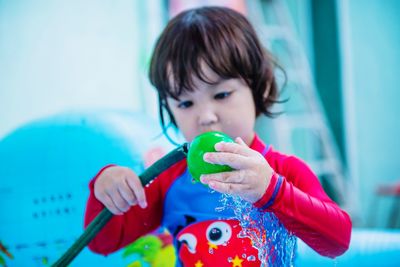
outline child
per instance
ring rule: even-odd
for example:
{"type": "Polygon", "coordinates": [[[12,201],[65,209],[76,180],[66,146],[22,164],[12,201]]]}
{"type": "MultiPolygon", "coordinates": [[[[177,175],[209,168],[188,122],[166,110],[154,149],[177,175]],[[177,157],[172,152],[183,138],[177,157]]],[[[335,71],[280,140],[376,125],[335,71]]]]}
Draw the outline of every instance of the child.
{"type": "Polygon", "coordinates": [[[221,193],[235,196],[250,203],[262,213],[270,212],[276,216],[284,227],[301,239],[320,254],[332,258],[342,254],[348,249],[351,232],[351,219],[325,193],[316,176],[305,163],[295,157],[282,154],[265,145],[254,132],[255,118],[261,114],[270,115],[270,107],[277,101],[278,91],[274,75],[274,64],[267,52],[263,49],[253,28],[244,16],[230,9],[221,7],[204,7],[183,12],[171,20],[157,41],[150,68],[150,80],[158,91],[161,122],[165,128],[164,111],[166,111],[172,124],[178,128],[189,143],[199,134],[209,131],[221,131],[236,139],[234,143],[218,143],[215,147],[218,152],[205,154],[204,160],[210,163],[232,166],[233,171],[202,176],[201,180],[207,187],[199,183],[193,184],[184,159],[164,172],[147,187],[142,187],[137,175],[130,169],[119,166],[106,166],[90,183],[91,193],[87,204],[85,226],[105,207],[116,215],[89,245],[90,249],[101,254],[107,254],[117,250],[161,226],[165,226],[173,235],[180,264],[187,266],[191,260],[197,266],[244,266],[260,266],[260,261],[245,256],[255,253],[249,238],[238,238],[239,225],[232,210],[215,211],[220,205],[221,193]],[[237,246],[226,252],[229,259],[222,263],[217,253],[225,246],[236,242],[237,246]],[[205,233],[207,244],[202,252],[198,232],[205,233]],[[197,230],[190,230],[198,224],[197,230]]]}

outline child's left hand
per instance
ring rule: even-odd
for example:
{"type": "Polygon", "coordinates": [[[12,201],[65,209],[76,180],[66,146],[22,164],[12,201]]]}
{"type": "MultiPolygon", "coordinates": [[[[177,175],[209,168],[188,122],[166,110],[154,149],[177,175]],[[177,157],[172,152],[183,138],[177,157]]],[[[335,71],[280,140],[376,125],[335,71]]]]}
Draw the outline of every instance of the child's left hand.
{"type": "Polygon", "coordinates": [[[245,200],[253,203],[260,199],[265,192],[269,184],[274,171],[262,155],[258,152],[248,147],[240,137],[235,139],[236,143],[220,142],[215,145],[216,152],[211,152],[205,153],[203,158],[206,162],[214,164],[227,165],[233,168],[233,171],[202,175],[200,178],[202,183],[208,184],[210,188],[222,193],[225,193],[239,196],[245,200]]]}

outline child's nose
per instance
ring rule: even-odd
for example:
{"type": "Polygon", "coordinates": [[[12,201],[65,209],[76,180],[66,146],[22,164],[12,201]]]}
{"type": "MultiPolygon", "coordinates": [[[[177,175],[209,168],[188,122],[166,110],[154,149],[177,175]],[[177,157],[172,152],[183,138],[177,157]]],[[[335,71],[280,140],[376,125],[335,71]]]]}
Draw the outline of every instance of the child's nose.
{"type": "Polygon", "coordinates": [[[211,125],[218,122],[218,118],[217,114],[211,109],[207,108],[205,109],[203,109],[199,114],[198,121],[200,126],[206,126],[211,125]]]}

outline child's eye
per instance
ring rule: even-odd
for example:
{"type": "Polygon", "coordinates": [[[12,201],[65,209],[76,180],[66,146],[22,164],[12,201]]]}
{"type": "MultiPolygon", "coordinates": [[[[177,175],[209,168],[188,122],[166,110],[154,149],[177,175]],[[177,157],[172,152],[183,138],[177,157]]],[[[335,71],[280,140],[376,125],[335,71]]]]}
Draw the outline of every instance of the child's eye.
{"type": "Polygon", "coordinates": [[[232,92],[220,92],[222,93],[217,93],[214,97],[214,99],[224,99],[231,95],[232,92]]]}
{"type": "Polygon", "coordinates": [[[191,101],[183,101],[178,104],[178,108],[182,109],[186,109],[193,105],[193,102],[191,101]]]}

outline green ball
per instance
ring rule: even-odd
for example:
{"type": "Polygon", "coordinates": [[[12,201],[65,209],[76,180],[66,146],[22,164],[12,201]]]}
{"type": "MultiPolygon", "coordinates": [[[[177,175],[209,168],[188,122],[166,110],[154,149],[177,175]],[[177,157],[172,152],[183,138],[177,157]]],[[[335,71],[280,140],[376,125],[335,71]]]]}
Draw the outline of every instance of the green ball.
{"type": "Polygon", "coordinates": [[[223,172],[232,170],[232,168],[226,165],[222,165],[212,164],[208,163],[203,160],[203,155],[207,152],[216,152],[214,147],[216,143],[222,142],[234,142],[229,136],[224,133],[220,132],[212,131],[214,132],[206,132],[197,136],[190,144],[187,158],[188,166],[189,171],[195,181],[200,181],[200,176],[203,174],[209,174],[223,172]]]}

